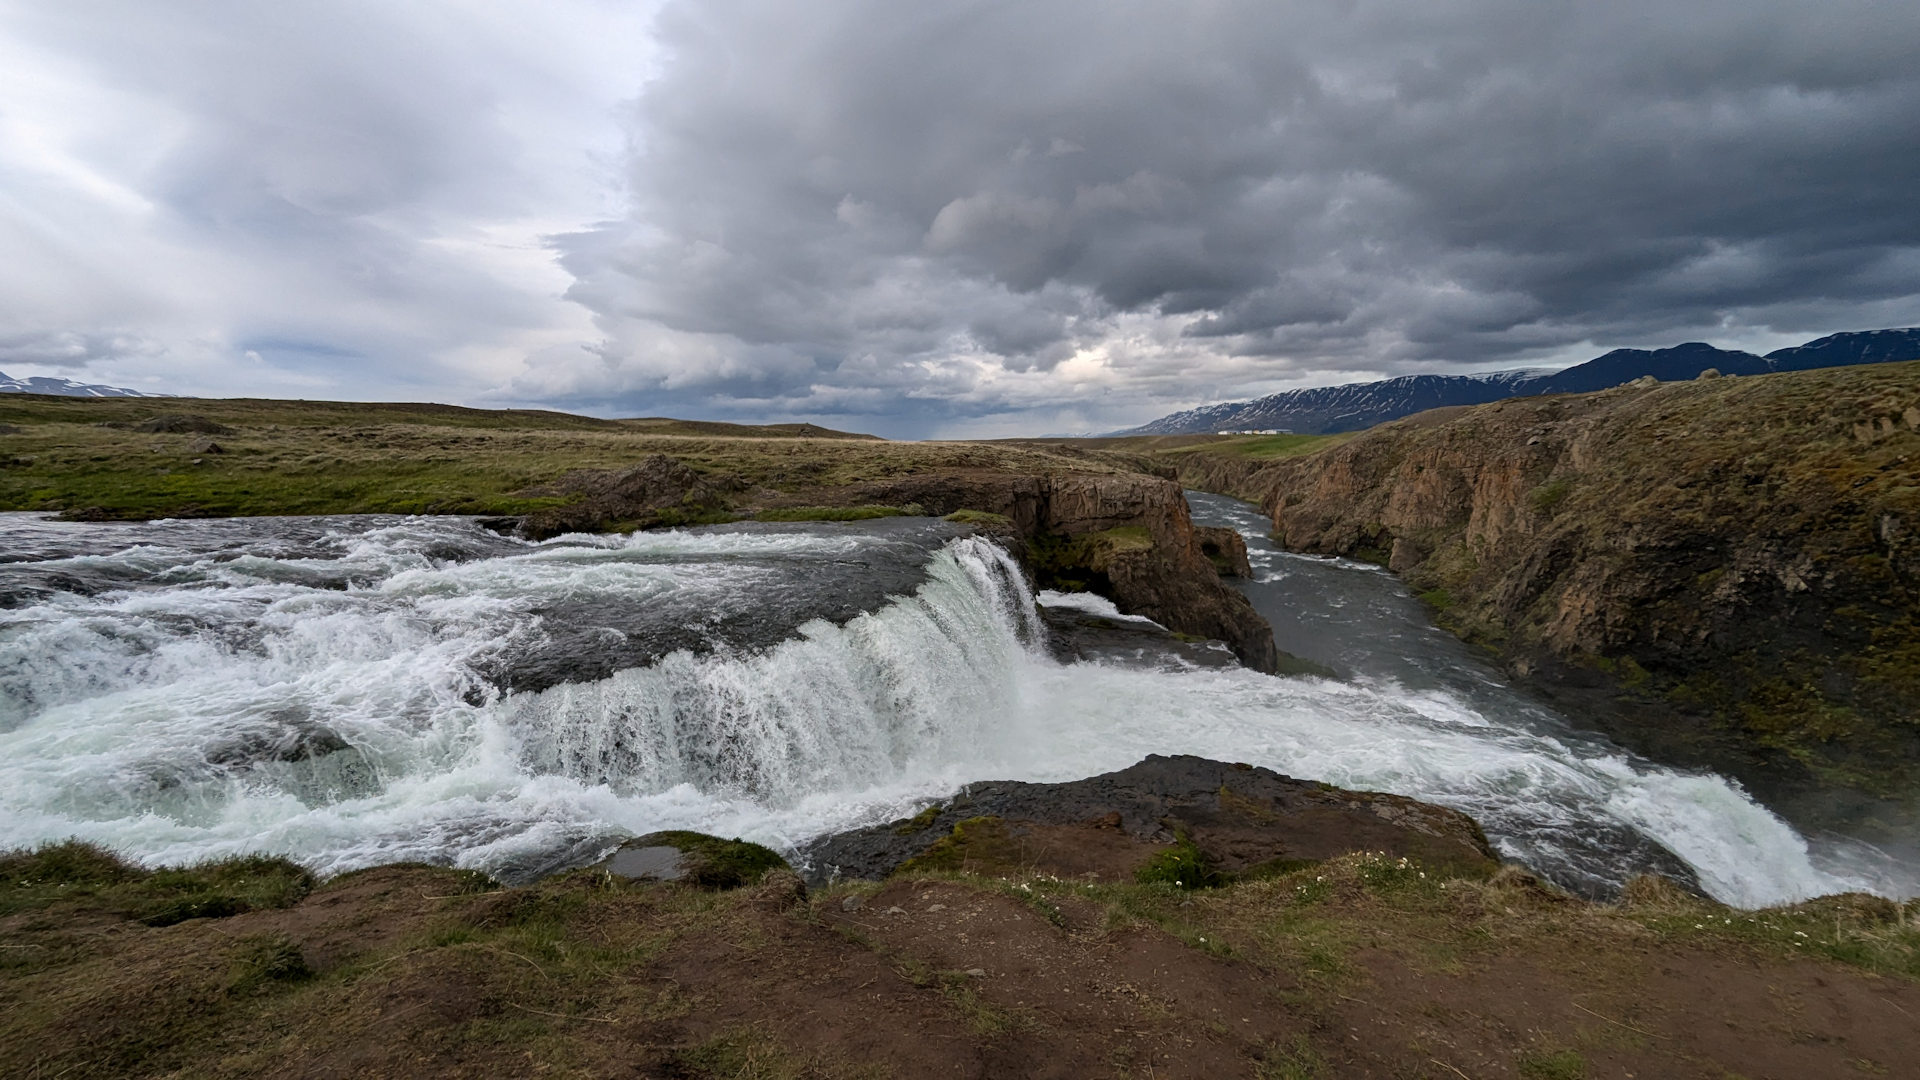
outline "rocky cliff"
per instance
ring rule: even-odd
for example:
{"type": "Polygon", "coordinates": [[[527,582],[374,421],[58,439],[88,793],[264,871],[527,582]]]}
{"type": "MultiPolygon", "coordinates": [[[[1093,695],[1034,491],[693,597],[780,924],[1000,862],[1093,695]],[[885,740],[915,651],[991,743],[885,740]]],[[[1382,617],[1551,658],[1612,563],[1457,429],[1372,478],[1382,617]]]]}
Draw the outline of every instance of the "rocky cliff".
{"type": "Polygon", "coordinates": [[[1269,626],[1242,594],[1220,581],[1221,573],[1246,573],[1246,553],[1239,541],[1193,525],[1180,484],[1158,476],[1124,473],[1020,474],[982,471],[905,477],[863,486],[843,496],[853,501],[919,505],[934,515],[974,509],[1007,518],[1009,538],[1040,584],[1087,589],[1109,597],[1124,611],[1156,620],[1176,632],[1225,641],[1246,666],[1272,674],[1281,662],[1269,626]]]}
{"type": "Polygon", "coordinates": [[[1920,363],[1626,386],[1593,394],[1522,399],[1428,413],[1389,423],[1315,455],[1265,464],[1181,454],[1185,483],[1258,500],[1273,519],[1276,538],[1291,549],[1371,559],[1399,572],[1436,610],[1441,624],[1497,653],[1515,675],[1572,700],[1626,741],[1664,758],[1724,768],[1778,801],[1838,790],[1911,799],[1920,770],[1920,363]]]}
{"type": "MultiPolygon", "coordinates": [[[[1130,471],[1030,471],[988,468],[935,468],[883,479],[782,493],[754,489],[744,478],[717,470],[697,470],[671,456],[655,455],[622,470],[576,470],[519,494],[567,501],[512,521],[522,533],[540,538],[566,532],[697,524],[809,503],[811,507],[913,507],[913,512],[941,516],[965,510],[1003,520],[983,519],[982,527],[1000,534],[1040,585],[1090,590],[1111,598],[1123,611],[1151,618],[1178,633],[1224,641],[1245,666],[1272,674],[1281,666],[1270,627],[1241,594],[1223,583],[1220,576],[1249,574],[1244,543],[1232,531],[1195,527],[1179,484],[1162,476],[1130,471]]],[[[1115,457],[1123,469],[1136,463],[1115,457]]]]}

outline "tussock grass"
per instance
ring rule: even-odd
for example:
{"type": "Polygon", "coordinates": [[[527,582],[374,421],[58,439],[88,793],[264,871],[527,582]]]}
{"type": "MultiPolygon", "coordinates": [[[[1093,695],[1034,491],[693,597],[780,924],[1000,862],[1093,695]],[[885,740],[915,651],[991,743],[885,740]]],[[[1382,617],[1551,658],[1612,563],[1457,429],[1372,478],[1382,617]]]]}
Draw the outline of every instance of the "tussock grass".
{"type": "Polygon", "coordinates": [[[150,870],[141,868],[96,845],[72,840],[29,851],[14,851],[0,855],[0,917],[80,902],[110,910],[153,926],[165,926],[195,918],[218,918],[252,910],[286,907],[306,896],[315,882],[309,871],[287,860],[268,856],[240,856],[177,868],[150,870]]]}

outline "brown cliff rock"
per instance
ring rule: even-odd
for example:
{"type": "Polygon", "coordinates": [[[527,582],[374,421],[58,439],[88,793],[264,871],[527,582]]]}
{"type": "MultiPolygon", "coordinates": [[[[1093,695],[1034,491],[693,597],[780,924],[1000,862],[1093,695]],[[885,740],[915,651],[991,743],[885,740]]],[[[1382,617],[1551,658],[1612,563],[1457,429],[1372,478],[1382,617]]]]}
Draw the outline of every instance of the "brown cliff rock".
{"type": "Polygon", "coordinates": [[[936,515],[967,509],[1004,515],[1025,550],[1020,553],[1043,585],[1056,584],[1053,574],[1082,575],[1057,581],[1102,592],[1126,612],[1151,618],[1177,632],[1225,641],[1247,667],[1273,674],[1281,662],[1268,625],[1241,593],[1224,584],[1206,545],[1245,573],[1245,543],[1194,527],[1180,484],[1161,477],[1130,473],[1037,475],[999,472],[969,472],[922,475],[865,485],[835,500],[852,503],[917,504],[936,515]]]}
{"type": "Polygon", "coordinates": [[[1811,788],[1900,796],[1920,777],[1920,444],[1920,362],[1645,386],[1434,411],[1385,424],[1318,454],[1266,464],[1182,454],[1182,480],[1258,499],[1287,548],[1381,561],[1402,576],[1436,608],[1441,625],[1500,654],[1515,674],[1567,699],[1629,743],[1665,759],[1720,767],[1779,801],[1811,788]]]}

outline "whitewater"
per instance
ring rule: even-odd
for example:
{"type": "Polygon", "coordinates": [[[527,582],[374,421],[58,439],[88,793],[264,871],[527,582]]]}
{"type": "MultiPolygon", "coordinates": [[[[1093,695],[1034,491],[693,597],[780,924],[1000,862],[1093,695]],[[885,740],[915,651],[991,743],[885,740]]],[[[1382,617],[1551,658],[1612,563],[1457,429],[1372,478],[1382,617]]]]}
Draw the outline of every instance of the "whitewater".
{"type": "MultiPolygon", "coordinates": [[[[1852,889],[1911,895],[1913,882],[1838,839],[1814,845],[1723,778],[1652,765],[1540,712],[1501,707],[1489,676],[1465,667],[1443,679],[1367,668],[1332,678],[1276,678],[1241,670],[1055,662],[1045,651],[1040,601],[1114,613],[1099,597],[1033,596],[1013,560],[991,542],[926,518],[844,525],[746,526],[522,543],[460,518],[317,518],[82,526],[0,514],[0,848],[79,836],[157,865],[249,852],[281,853],[325,873],[402,860],[458,865],[521,881],[594,859],[627,836],[673,827],[754,839],[791,852],[827,833],[902,817],[974,780],[1071,780],[1131,765],[1148,753],[1187,753],[1266,766],[1288,775],[1424,798],[1474,814],[1501,852],[1572,888],[1600,893],[1647,869],[1681,874],[1726,902],[1749,907],[1852,889]]],[[[1262,583],[1283,589],[1268,549],[1262,583]]]]}

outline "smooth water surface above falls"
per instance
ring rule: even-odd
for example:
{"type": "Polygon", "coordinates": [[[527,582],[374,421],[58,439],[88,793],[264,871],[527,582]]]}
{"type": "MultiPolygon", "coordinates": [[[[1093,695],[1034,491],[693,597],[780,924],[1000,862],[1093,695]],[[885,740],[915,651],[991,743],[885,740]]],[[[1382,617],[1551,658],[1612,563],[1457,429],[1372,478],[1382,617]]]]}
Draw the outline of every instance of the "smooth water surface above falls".
{"type": "MultiPolygon", "coordinates": [[[[77,525],[0,514],[0,846],[79,836],[161,863],[254,850],[288,854],[325,872],[409,858],[477,867],[515,880],[589,859],[630,833],[685,827],[790,847],[821,833],[891,819],[977,779],[1069,780],[1126,766],[1155,751],[1247,761],[1300,777],[1427,798],[1475,813],[1501,850],[1576,888],[1599,892],[1644,868],[1688,872],[1721,899],[1752,905],[1848,888],[1904,889],[1896,879],[1811,854],[1801,837],[1724,781],[1640,763],[1526,705],[1425,622],[1389,576],[1277,554],[1254,533],[1258,604],[1293,604],[1280,646],[1334,664],[1343,680],[1273,678],[1244,671],[1056,663],[1043,650],[1034,600],[1004,551],[934,520],[739,527],[521,543],[456,518],[333,518],[77,525]],[[1292,602],[1289,575],[1322,573],[1292,602]],[[1336,610],[1367,612],[1360,620],[1310,621],[1336,610]]],[[[1230,518],[1246,509],[1199,500],[1204,515],[1230,518]]]]}

